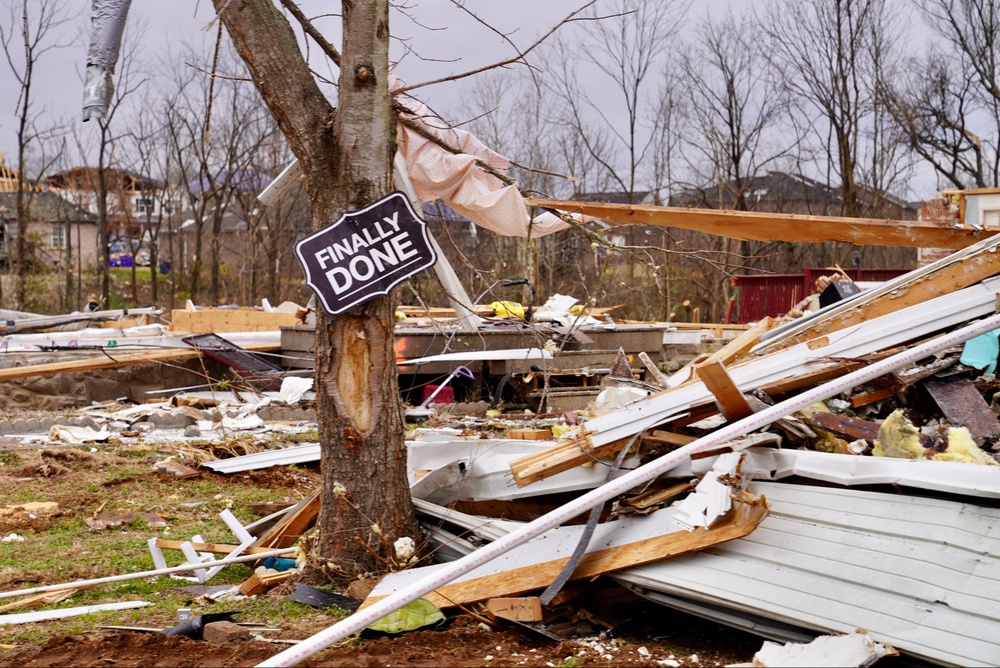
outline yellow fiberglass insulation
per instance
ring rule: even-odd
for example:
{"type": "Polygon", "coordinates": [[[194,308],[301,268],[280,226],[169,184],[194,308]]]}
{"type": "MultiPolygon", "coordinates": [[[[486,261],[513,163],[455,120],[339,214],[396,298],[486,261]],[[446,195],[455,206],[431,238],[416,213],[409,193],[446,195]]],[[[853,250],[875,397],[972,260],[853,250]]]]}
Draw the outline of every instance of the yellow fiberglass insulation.
{"type": "Polygon", "coordinates": [[[884,420],[879,429],[877,441],[875,440],[872,454],[876,456],[914,459],[924,458],[925,449],[920,443],[918,430],[904,415],[902,411],[897,410],[884,420]]]}
{"type": "Polygon", "coordinates": [[[948,430],[947,448],[945,452],[934,454],[933,459],[940,461],[949,461],[990,465],[1000,465],[998,461],[984,451],[974,442],[969,431],[966,427],[953,427],[948,430]]]}

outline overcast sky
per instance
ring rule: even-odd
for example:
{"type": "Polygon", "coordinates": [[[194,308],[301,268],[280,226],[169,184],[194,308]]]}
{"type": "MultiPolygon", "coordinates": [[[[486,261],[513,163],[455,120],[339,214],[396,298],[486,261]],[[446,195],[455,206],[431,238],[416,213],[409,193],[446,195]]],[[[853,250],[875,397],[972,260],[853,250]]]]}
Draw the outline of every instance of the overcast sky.
{"type": "MultiPolygon", "coordinates": [[[[414,83],[474,68],[513,55],[511,47],[445,0],[425,0],[411,3],[413,15],[425,28],[394,11],[392,28],[395,37],[404,39],[423,59],[405,53],[401,41],[393,40],[392,58],[403,60],[398,72],[407,83],[414,83]]],[[[86,130],[91,130],[81,122],[82,75],[85,65],[89,26],[89,3],[84,0],[67,0],[67,5],[78,15],[61,30],[63,42],[72,42],[69,46],[43,54],[37,66],[33,92],[33,109],[73,123],[86,130]]],[[[178,50],[185,43],[212,42],[216,28],[205,29],[214,16],[210,0],[134,0],[130,12],[130,29],[144,34],[140,57],[154,68],[165,61],[171,49],[178,50]]],[[[582,4],[582,0],[505,0],[501,1],[468,2],[486,21],[508,34],[517,45],[528,45],[550,26],[582,4]]],[[[6,153],[12,163],[16,152],[16,109],[18,85],[6,64],[2,62],[0,69],[0,150],[6,153]]],[[[421,95],[437,106],[447,106],[460,98],[462,85],[443,84],[422,91],[421,95]]],[[[339,44],[339,17],[332,16],[315,22],[334,44],[339,44]]],[[[339,3],[317,0],[302,2],[306,15],[317,15],[337,7],[339,3]]],[[[0,0],[3,7],[2,20],[9,22],[9,10],[12,4],[19,9],[21,0],[0,0]]]]}
{"type": "MultiPolygon", "coordinates": [[[[447,0],[408,0],[409,11],[419,24],[396,11],[392,15],[393,44],[391,58],[402,61],[396,72],[408,85],[472,69],[515,55],[510,45],[447,0]],[[415,52],[406,55],[402,40],[415,52]]],[[[37,66],[33,94],[33,112],[63,121],[85,135],[97,133],[96,124],[81,122],[82,75],[85,65],[89,26],[90,1],[84,0],[64,0],[76,17],[62,28],[62,39],[70,45],[44,54],[37,66]]],[[[129,31],[143,36],[139,57],[150,73],[161,72],[170,61],[169,54],[183,49],[185,44],[213,44],[217,28],[207,26],[215,15],[210,0],[132,0],[129,31]]],[[[497,30],[506,33],[518,47],[525,48],[565,16],[582,5],[585,0],[466,0],[466,5],[497,30]]],[[[16,109],[18,86],[5,62],[0,62],[0,152],[6,153],[10,164],[16,163],[16,109]]],[[[462,95],[474,78],[422,88],[414,93],[453,121],[460,121],[462,95]]],[[[685,19],[693,22],[706,12],[725,11],[728,7],[743,8],[745,0],[697,0],[685,19]]],[[[339,3],[326,0],[306,0],[300,4],[309,17],[339,9],[339,3]]],[[[316,24],[335,45],[339,43],[339,15],[316,19],[316,24]]],[[[12,5],[18,11],[22,0],[0,0],[0,20],[10,25],[9,11],[12,5]]],[[[928,197],[934,193],[933,181],[917,186],[919,196],[928,197]]],[[[335,79],[337,73],[326,68],[322,58],[312,58],[315,67],[335,79]]],[[[75,155],[70,162],[80,162],[75,155]]]]}

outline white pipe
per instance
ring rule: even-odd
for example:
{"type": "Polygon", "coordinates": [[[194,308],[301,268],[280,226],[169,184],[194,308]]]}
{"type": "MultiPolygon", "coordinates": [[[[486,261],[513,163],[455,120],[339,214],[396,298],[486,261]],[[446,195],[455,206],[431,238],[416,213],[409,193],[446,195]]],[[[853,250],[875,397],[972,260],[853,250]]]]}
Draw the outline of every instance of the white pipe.
{"type": "Polygon", "coordinates": [[[282,172],[259,194],[257,199],[265,206],[270,206],[276,203],[299,179],[303,173],[301,167],[297,158],[296,158],[284,168],[282,172]]]}
{"type": "Polygon", "coordinates": [[[450,563],[421,580],[410,585],[261,663],[259,667],[292,666],[354,633],[392,612],[529,540],[638,485],[668,471],[693,454],[710,449],[769,424],[796,411],[972,338],[1000,327],[1000,313],[865,367],[767,408],[744,419],[725,426],[714,432],[622,476],[590,492],[462,558],[450,563]]]}
{"type": "Polygon", "coordinates": [[[249,561],[262,560],[271,557],[277,557],[295,552],[295,548],[288,548],[223,559],[215,561],[192,564],[188,563],[173,567],[107,577],[12,591],[0,592],[1,599],[80,587],[91,587],[96,585],[149,577],[154,577],[174,573],[249,561]]]}

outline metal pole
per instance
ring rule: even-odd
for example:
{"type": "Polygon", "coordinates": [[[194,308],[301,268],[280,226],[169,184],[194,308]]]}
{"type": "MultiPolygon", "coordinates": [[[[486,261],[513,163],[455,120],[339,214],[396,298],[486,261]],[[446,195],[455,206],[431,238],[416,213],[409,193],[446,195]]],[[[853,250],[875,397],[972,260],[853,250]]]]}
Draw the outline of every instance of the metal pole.
{"type": "Polygon", "coordinates": [[[796,411],[979,335],[1000,328],[1000,313],[865,367],[767,408],[744,419],[728,425],[592,491],[458,560],[450,563],[419,581],[412,584],[259,664],[261,668],[294,665],[354,633],[392,612],[463,575],[537,536],[636,486],[670,470],[692,455],[712,448],[765,426],[796,411]]]}
{"type": "Polygon", "coordinates": [[[295,548],[288,548],[223,559],[215,561],[193,564],[189,563],[173,567],[107,577],[12,591],[0,592],[1,599],[81,587],[90,587],[96,585],[163,575],[180,572],[244,562],[262,560],[271,557],[277,557],[295,552],[295,548]]]}

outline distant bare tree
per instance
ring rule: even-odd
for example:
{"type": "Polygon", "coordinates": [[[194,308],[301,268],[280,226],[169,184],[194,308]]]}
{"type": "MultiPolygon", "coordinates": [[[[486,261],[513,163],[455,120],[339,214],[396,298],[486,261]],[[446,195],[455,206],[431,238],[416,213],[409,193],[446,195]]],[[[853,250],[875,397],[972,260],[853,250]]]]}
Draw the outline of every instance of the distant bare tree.
{"type": "Polygon", "coordinates": [[[928,24],[944,41],[943,45],[934,47],[924,57],[911,59],[905,73],[888,81],[883,88],[893,119],[905,134],[909,147],[949,185],[956,188],[995,187],[1000,183],[1000,16],[1000,8],[990,0],[921,0],[920,5],[928,24]]]}
{"type": "MultiPolygon", "coordinates": [[[[820,122],[810,128],[813,141],[826,150],[828,182],[839,180],[841,193],[840,214],[851,216],[866,215],[861,203],[863,180],[862,167],[865,151],[884,156],[885,147],[881,143],[894,141],[893,136],[873,130],[881,112],[876,93],[880,70],[890,58],[897,39],[898,26],[891,20],[893,9],[892,0],[790,0],[772,3],[763,23],[769,35],[767,47],[772,64],[783,77],[789,98],[806,118],[819,116],[820,122]]],[[[883,188],[894,184],[882,183],[883,188]]]]}
{"type": "MultiPolygon", "coordinates": [[[[230,209],[240,189],[259,190],[260,184],[254,166],[263,142],[277,130],[252,84],[237,79],[245,71],[232,55],[231,47],[226,46],[220,53],[217,71],[226,75],[214,77],[181,64],[176,68],[175,93],[167,102],[167,134],[184,186],[183,191],[188,209],[192,215],[193,248],[189,252],[189,289],[192,300],[202,296],[204,269],[209,271],[208,300],[217,305],[222,297],[222,262],[220,241],[226,217],[235,214],[230,209]],[[209,258],[206,264],[204,249],[206,225],[208,233],[209,258]]],[[[206,60],[192,54],[192,60],[206,60]]]]}
{"type": "Polygon", "coordinates": [[[17,229],[16,251],[13,260],[13,267],[16,277],[15,308],[22,308],[25,302],[24,283],[26,252],[27,210],[26,194],[34,191],[25,181],[26,157],[33,143],[47,132],[41,128],[33,106],[33,87],[36,67],[43,55],[52,50],[66,46],[57,39],[58,28],[71,19],[69,8],[64,0],[24,0],[6,0],[8,14],[0,23],[0,41],[9,67],[19,86],[15,107],[18,169],[20,174],[15,198],[17,229]]]}
{"type": "MultiPolygon", "coordinates": [[[[564,35],[549,52],[546,81],[562,102],[561,121],[571,127],[577,140],[602,168],[615,188],[631,197],[645,176],[653,135],[646,123],[648,106],[654,102],[656,80],[671,45],[679,33],[688,4],[680,0],[613,0],[602,8],[609,17],[584,23],[584,39],[571,40],[564,35]],[[598,75],[585,81],[581,75],[584,69],[598,75]]],[[[591,10],[591,16],[597,16],[597,10],[591,10]]]]}

